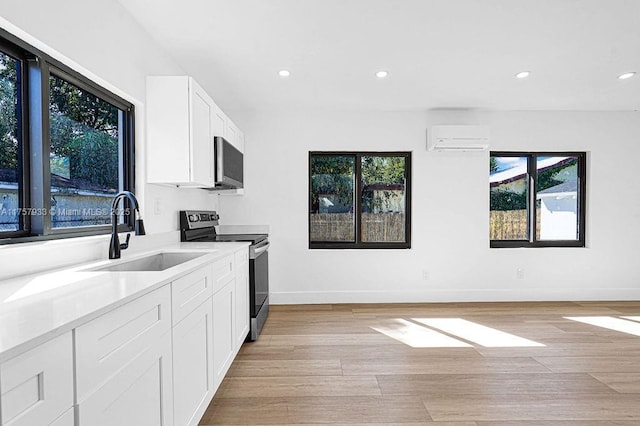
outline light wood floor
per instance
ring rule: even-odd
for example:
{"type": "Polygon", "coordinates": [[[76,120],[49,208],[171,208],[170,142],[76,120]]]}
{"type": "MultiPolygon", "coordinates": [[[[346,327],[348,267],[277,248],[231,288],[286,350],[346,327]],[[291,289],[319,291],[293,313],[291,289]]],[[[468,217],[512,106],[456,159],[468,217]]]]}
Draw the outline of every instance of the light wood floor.
{"type": "MultiPolygon", "coordinates": [[[[265,328],[258,341],[244,345],[203,418],[200,425],[368,424],[471,426],[536,425],[640,425],[640,336],[563,318],[586,316],[621,318],[640,315],[640,302],[591,302],[587,303],[514,303],[273,306],[265,328]],[[515,347],[490,347],[491,343],[479,344],[475,335],[464,337],[422,325],[417,318],[459,318],[536,342],[545,346],[515,347]],[[466,347],[412,347],[375,329],[404,333],[416,346],[433,344],[421,334],[441,336],[466,347]]],[[[630,326],[640,331],[640,321],[630,326]]]]}

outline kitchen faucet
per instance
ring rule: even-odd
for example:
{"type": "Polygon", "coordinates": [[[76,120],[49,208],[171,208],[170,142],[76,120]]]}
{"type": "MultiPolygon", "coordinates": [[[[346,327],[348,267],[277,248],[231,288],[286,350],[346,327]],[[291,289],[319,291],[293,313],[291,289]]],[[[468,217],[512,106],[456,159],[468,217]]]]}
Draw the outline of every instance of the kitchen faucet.
{"type": "Polygon", "coordinates": [[[129,199],[134,208],[134,214],[136,215],[135,226],[135,235],[145,235],[144,224],[140,214],[138,201],[133,193],[128,191],[122,191],[115,196],[112,203],[111,212],[111,223],[112,227],[111,238],[109,248],[109,259],[118,259],[121,255],[121,251],[128,248],[130,237],[130,233],[127,233],[127,235],[125,243],[121,244],[120,243],[117,231],[118,213],[117,207],[120,199],[125,197],[129,199]]]}

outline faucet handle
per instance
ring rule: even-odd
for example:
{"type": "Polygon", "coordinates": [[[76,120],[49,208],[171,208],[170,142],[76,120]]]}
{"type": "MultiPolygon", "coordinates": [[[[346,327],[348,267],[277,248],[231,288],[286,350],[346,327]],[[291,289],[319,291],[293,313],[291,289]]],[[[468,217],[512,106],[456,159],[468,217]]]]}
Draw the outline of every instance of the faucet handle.
{"type": "Polygon", "coordinates": [[[130,233],[127,233],[126,239],[124,243],[120,244],[120,249],[122,250],[127,249],[129,244],[130,238],[130,233]]]}

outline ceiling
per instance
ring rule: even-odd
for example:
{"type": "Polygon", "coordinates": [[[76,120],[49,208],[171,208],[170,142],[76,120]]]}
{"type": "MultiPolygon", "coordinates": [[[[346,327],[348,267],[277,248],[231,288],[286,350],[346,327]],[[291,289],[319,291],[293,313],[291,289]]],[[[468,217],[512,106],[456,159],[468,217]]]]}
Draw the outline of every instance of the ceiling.
{"type": "Polygon", "coordinates": [[[640,71],[640,1],[633,0],[181,0],[118,0],[189,74],[195,77],[223,109],[310,108],[342,110],[423,110],[456,108],[514,110],[638,110],[640,106],[640,75],[621,81],[616,76],[628,71],[640,71]],[[518,80],[513,75],[522,70],[532,71],[529,78],[518,80]],[[374,73],[386,69],[390,76],[379,80],[374,73]],[[291,70],[290,78],[280,77],[277,72],[282,69],[291,70]]]}

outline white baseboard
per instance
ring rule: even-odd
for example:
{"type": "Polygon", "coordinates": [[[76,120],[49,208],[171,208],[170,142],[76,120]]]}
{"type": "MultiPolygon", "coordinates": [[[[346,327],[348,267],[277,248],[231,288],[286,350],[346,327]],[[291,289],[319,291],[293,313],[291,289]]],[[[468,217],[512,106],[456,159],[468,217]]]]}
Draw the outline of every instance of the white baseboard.
{"type": "Polygon", "coordinates": [[[507,290],[492,289],[480,290],[434,290],[419,292],[375,291],[345,291],[323,292],[270,292],[270,304],[276,305],[281,304],[357,303],[433,303],[456,302],[495,302],[560,301],[601,301],[624,300],[640,300],[640,288],[630,288],[550,289],[529,289],[507,290]]]}

